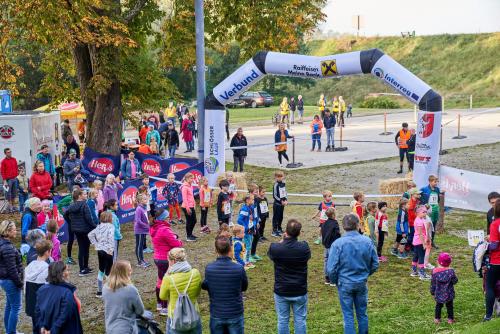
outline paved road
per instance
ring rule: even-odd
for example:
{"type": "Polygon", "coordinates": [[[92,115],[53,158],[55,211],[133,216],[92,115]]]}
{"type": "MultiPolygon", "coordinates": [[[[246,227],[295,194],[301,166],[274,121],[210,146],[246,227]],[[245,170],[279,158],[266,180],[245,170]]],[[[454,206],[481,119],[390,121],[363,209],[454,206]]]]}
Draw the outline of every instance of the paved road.
{"type": "MultiPolygon", "coordinates": [[[[416,128],[413,111],[387,115],[387,129],[394,134],[385,136],[379,135],[383,130],[383,115],[363,116],[348,119],[343,132],[343,146],[349,147],[347,151],[341,152],[324,152],[326,145],[326,133],[322,134],[322,152],[310,152],[311,146],[309,125],[293,125],[290,132],[296,137],[296,161],[303,163],[305,168],[355,162],[396,156],[398,152],[394,142],[394,136],[401,127],[401,122],[408,122],[411,127],[416,128]]],[[[456,110],[447,110],[443,115],[443,148],[447,149],[489,143],[500,142],[500,108],[490,108],[492,109],[456,110]],[[451,138],[457,135],[457,115],[461,113],[461,134],[468,137],[460,140],[451,138]]],[[[277,155],[272,145],[248,148],[247,164],[265,167],[278,167],[277,155]]],[[[272,144],[275,130],[274,126],[255,126],[243,129],[250,145],[263,144],[272,144]]],[[[340,131],[337,126],[335,134],[335,145],[338,146],[340,131]]],[[[232,161],[232,151],[226,151],[226,160],[232,161]]],[[[237,125],[232,123],[230,131],[231,135],[235,132],[237,125]]],[[[180,154],[185,150],[184,144],[181,144],[180,154]]],[[[292,148],[289,144],[290,159],[292,148]]]]}

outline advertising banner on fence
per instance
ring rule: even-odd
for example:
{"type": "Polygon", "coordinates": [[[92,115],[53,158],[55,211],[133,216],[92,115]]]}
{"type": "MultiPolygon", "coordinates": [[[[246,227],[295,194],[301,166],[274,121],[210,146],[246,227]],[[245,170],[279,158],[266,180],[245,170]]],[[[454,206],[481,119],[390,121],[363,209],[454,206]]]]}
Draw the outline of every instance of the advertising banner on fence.
{"type": "Polygon", "coordinates": [[[445,197],[445,205],[451,207],[477,211],[483,212],[487,212],[491,207],[487,199],[488,194],[493,191],[500,192],[500,176],[496,176],[478,173],[454,168],[446,166],[441,166],[439,176],[440,189],[446,192],[445,197]]]}
{"type": "Polygon", "coordinates": [[[84,151],[84,157],[82,163],[85,169],[89,171],[90,178],[91,182],[97,178],[105,179],[108,174],[118,175],[120,167],[120,156],[109,155],[96,152],[90,148],[86,147],[84,151]]]}
{"type": "Polygon", "coordinates": [[[431,174],[437,175],[439,163],[439,151],[441,119],[441,112],[419,112],[416,137],[416,143],[414,159],[414,172],[413,179],[419,188],[426,186],[428,183],[428,176],[431,174]]]}
{"type": "Polygon", "coordinates": [[[225,109],[221,109],[205,110],[206,116],[204,134],[205,134],[204,147],[204,175],[208,178],[209,186],[215,186],[217,182],[217,176],[225,171],[225,124],[225,109]]]}
{"type": "Polygon", "coordinates": [[[142,171],[150,176],[157,177],[161,175],[165,175],[169,173],[175,173],[192,166],[198,164],[198,160],[190,158],[182,158],[164,159],[158,156],[146,154],[135,152],[135,156],[138,161],[142,171]]]}

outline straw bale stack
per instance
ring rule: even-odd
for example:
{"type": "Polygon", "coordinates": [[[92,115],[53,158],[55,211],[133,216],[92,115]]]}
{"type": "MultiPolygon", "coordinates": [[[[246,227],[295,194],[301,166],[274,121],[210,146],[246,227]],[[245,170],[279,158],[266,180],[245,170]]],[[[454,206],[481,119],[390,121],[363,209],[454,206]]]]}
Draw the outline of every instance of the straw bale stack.
{"type": "MultiPolygon", "coordinates": [[[[404,193],[407,189],[407,182],[412,180],[407,178],[392,178],[394,179],[380,180],[379,185],[379,189],[381,194],[400,194],[404,193]]],[[[389,208],[393,209],[397,209],[399,204],[400,197],[389,197],[384,199],[384,201],[387,202],[389,208]]]]}

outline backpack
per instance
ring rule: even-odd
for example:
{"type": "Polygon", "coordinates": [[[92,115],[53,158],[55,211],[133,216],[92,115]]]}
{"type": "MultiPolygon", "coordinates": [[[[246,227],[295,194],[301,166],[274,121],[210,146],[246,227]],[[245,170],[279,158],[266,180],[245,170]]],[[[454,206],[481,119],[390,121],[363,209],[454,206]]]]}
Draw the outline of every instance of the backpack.
{"type": "Polygon", "coordinates": [[[189,331],[195,328],[199,325],[200,321],[200,317],[189,297],[187,294],[187,291],[191,283],[194,271],[191,271],[190,278],[186,287],[182,294],[180,293],[176,286],[172,276],[169,276],[173,286],[178,294],[178,298],[175,307],[173,316],[171,319],[171,329],[178,331],[189,331]]]}

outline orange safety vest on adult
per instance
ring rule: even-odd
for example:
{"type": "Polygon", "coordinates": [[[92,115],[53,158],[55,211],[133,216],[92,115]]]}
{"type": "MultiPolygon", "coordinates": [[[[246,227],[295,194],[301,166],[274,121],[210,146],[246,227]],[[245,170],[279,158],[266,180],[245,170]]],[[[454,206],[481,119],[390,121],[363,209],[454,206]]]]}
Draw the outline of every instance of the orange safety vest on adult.
{"type": "Polygon", "coordinates": [[[399,148],[406,149],[408,148],[408,141],[409,141],[411,136],[411,132],[409,130],[405,131],[402,128],[399,132],[397,137],[396,138],[399,148]]]}

